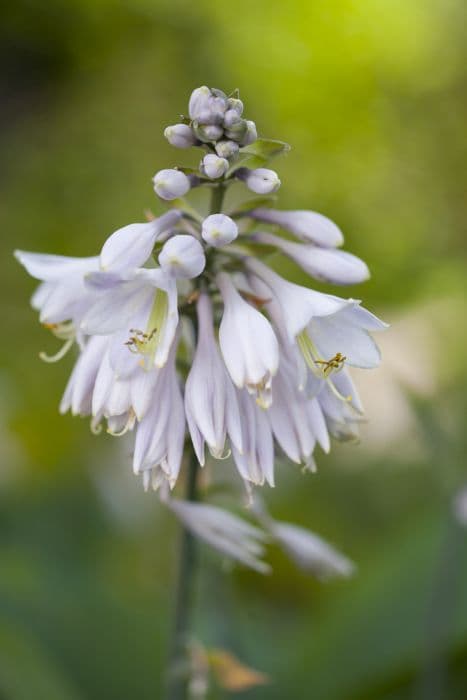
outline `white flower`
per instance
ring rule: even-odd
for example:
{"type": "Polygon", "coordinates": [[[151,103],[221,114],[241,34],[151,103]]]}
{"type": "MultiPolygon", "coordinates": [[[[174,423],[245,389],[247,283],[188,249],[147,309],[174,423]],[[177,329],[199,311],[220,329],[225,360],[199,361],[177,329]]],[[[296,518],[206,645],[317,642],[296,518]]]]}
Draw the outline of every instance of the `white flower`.
{"type": "Polygon", "coordinates": [[[277,340],[273,330],[268,320],[240,296],[228,274],[220,273],[216,279],[219,288],[221,292],[224,304],[224,311],[219,330],[219,339],[222,354],[230,375],[235,385],[240,388],[246,387],[250,392],[256,394],[258,402],[265,406],[269,405],[271,400],[271,380],[277,371],[279,363],[279,350],[277,340]]]}
{"type": "Polygon", "coordinates": [[[156,194],[164,200],[173,200],[183,196],[189,191],[191,186],[189,178],[181,171],[173,169],[163,169],[157,173],[153,178],[153,184],[156,194]]]}
{"type": "Polygon", "coordinates": [[[180,470],[183,453],[185,430],[185,416],[183,402],[178,379],[176,372],[174,358],[176,353],[172,352],[169,360],[161,371],[154,388],[151,406],[137,426],[133,462],[133,469],[136,474],[142,474],[145,489],[152,485],[153,489],[159,488],[163,483],[167,483],[170,488],[174,487],[180,470]]]}
{"type": "Polygon", "coordinates": [[[223,214],[212,214],[203,220],[201,233],[202,237],[205,242],[214,247],[220,247],[228,244],[237,238],[238,234],[238,228],[236,223],[229,217],[223,214]]]}
{"type": "Polygon", "coordinates": [[[238,450],[242,451],[242,435],[239,410],[235,390],[220,355],[214,333],[211,302],[206,294],[202,294],[197,301],[198,329],[198,343],[186,384],[185,395],[185,410],[189,429],[194,448],[200,463],[204,465],[204,443],[206,442],[212,455],[220,459],[224,452],[227,434],[238,450]]]}
{"type": "Polygon", "coordinates": [[[188,530],[217,550],[223,555],[228,557],[264,574],[270,572],[270,567],[260,559],[264,554],[264,545],[265,535],[261,530],[236,516],[216,506],[179,500],[169,499],[165,503],[180,520],[188,530]]]}
{"type": "Polygon", "coordinates": [[[276,224],[300,238],[321,246],[332,247],[336,247],[342,245],[344,239],[341,231],[330,219],[318,213],[310,211],[302,210],[282,211],[265,208],[257,208],[248,213],[252,218],[269,223],[276,224]]]}
{"type": "Polygon", "coordinates": [[[324,248],[309,244],[301,244],[288,241],[272,234],[260,232],[254,235],[254,240],[264,244],[273,245],[286,255],[292,259],[310,275],[316,279],[333,284],[344,285],[360,283],[368,279],[370,275],[368,268],[362,260],[349,253],[331,248],[324,248]]]}
{"type": "Polygon", "coordinates": [[[235,173],[238,178],[242,179],[250,190],[259,194],[269,194],[278,190],[281,184],[280,180],[276,172],[272,170],[264,168],[260,168],[252,170],[248,170],[247,168],[241,168],[235,173]]]}
{"type": "Polygon", "coordinates": [[[271,534],[298,567],[322,580],[326,580],[338,576],[349,577],[355,572],[355,566],[352,562],[323,539],[311,531],[293,524],[271,520],[269,530],[271,534]]]}
{"type": "Polygon", "coordinates": [[[238,470],[246,485],[250,482],[256,485],[263,485],[265,482],[274,487],[274,457],[273,436],[267,413],[245,390],[237,390],[237,398],[239,406],[242,431],[242,444],[244,449],[240,452],[232,443],[232,453],[238,470]]]}
{"type": "Polygon", "coordinates": [[[189,235],[175,235],[165,243],[158,257],[158,261],[162,269],[171,273],[174,277],[190,279],[197,277],[201,274],[205,266],[205,257],[202,246],[197,239],[189,235]]]}
{"type": "MultiPolygon", "coordinates": [[[[188,119],[167,128],[164,135],[174,147],[203,146],[206,154],[197,174],[177,169],[163,169],[154,176],[154,190],[164,200],[181,200],[158,219],[119,228],[106,240],[98,257],[78,258],[15,252],[20,263],[41,282],[31,301],[41,320],[64,344],[55,356],[42,359],[56,362],[77,342],[79,353],[59,409],[90,417],[93,431],[105,422],[113,435],[135,430],[134,470],[143,477],[144,486],[174,488],[180,470],[187,431],[199,462],[204,465],[206,445],[215,459],[231,455],[248,491],[255,485],[274,484],[274,445],[292,461],[314,470],[314,450],[317,443],[327,453],[332,436],[346,441],[357,438],[363,410],[347,367],[374,368],[381,358],[371,334],[387,326],[357,301],[319,292],[290,282],[274,272],[263,258],[272,249],[288,256],[316,279],[337,284],[352,284],[369,278],[365,262],[337,248],[344,241],[340,229],[326,217],[311,211],[279,211],[257,207],[250,201],[235,204],[230,217],[221,212],[225,195],[236,177],[245,182],[249,189],[263,195],[276,191],[281,183],[277,174],[268,168],[245,169],[243,158],[256,152],[261,163],[271,144],[266,140],[253,149],[247,147],[258,137],[255,124],[243,117],[243,102],[216,89],[203,86],[191,93],[188,119]],[[210,215],[205,216],[183,198],[191,186],[208,189],[211,194],[210,215]],[[282,227],[302,242],[287,240],[268,232],[254,230],[259,221],[282,227]]],[[[316,540],[300,537],[286,524],[276,525],[276,534],[295,554],[308,562],[317,557],[316,540]]],[[[228,522],[214,533],[209,518],[203,532],[241,556],[243,540],[228,532],[228,522]]],[[[204,511],[195,509],[187,516],[199,513],[199,530],[204,511]]],[[[279,152],[282,144],[276,140],[273,151],[279,152]]]]}
{"type": "MultiPolygon", "coordinates": [[[[175,280],[172,275],[160,269],[137,269],[129,279],[119,279],[112,275],[107,277],[108,288],[102,292],[84,315],[81,322],[81,332],[91,335],[114,335],[115,355],[119,359],[122,353],[130,359],[130,351],[141,356],[148,370],[151,366],[161,367],[165,364],[174,338],[178,323],[177,290],[175,280]]],[[[97,273],[87,278],[88,285],[101,284],[100,280],[106,279],[106,273],[97,273]]]]}
{"type": "Polygon", "coordinates": [[[216,179],[221,178],[225,174],[229,167],[229,163],[227,159],[223,157],[220,157],[212,153],[206,155],[203,159],[202,164],[202,169],[205,174],[211,179],[216,179]]]}
{"type": "Polygon", "coordinates": [[[344,357],[349,365],[364,368],[376,367],[380,361],[380,353],[369,332],[383,330],[388,326],[361,306],[360,302],[352,299],[345,300],[335,296],[319,293],[289,282],[282,278],[257,260],[249,260],[247,265],[270,289],[282,312],[284,323],[291,341],[300,336],[299,341],[312,365],[324,363],[339,354],[344,357]]]}
{"type": "Polygon", "coordinates": [[[181,123],[166,127],[164,132],[164,136],[171,145],[181,149],[188,148],[195,145],[197,140],[192,130],[188,125],[181,123]]]}
{"type": "Polygon", "coordinates": [[[84,285],[85,274],[98,269],[99,261],[98,257],[77,258],[53,255],[38,254],[17,250],[14,255],[32,276],[43,281],[33,297],[32,303],[34,308],[40,311],[40,322],[46,324],[59,324],[71,320],[75,325],[96,295],[84,285]]]}
{"type": "Polygon", "coordinates": [[[180,211],[173,209],[162,216],[147,223],[131,224],[116,231],[108,238],[103,247],[100,256],[100,266],[101,270],[121,271],[138,267],[144,264],[151,255],[156,241],[163,234],[173,229],[182,216],[180,211]]]}

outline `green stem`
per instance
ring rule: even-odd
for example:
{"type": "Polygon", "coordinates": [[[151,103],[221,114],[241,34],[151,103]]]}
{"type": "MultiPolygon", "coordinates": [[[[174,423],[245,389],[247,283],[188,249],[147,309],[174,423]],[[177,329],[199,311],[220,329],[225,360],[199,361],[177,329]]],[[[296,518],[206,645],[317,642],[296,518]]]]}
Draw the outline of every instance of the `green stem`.
{"type": "MultiPolygon", "coordinates": [[[[166,700],[188,700],[189,687],[189,664],[187,654],[187,648],[191,623],[194,582],[197,556],[195,537],[184,527],[181,537],[174,620],[173,638],[169,661],[166,694],[166,700]]],[[[196,456],[192,451],[188,466],[186,493],[186,501],[197,501],[197,480],[199,465],[196,456]]]]}
{"type": "Polygon", "coordinates": [[[213,214],[217,213],[221,213],[223,201],[226,189],[226,185],[222,182],[221,182],[212,189],[211,198],[210,213],[213,214]]]}

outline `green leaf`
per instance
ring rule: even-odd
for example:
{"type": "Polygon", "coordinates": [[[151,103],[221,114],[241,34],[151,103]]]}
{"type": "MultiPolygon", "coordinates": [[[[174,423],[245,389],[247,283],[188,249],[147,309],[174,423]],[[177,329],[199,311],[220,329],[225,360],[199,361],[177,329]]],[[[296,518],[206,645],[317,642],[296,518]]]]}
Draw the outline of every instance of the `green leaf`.
{"type": "Polygon", "coordinates": [[[245,153],[253,155],[265,160],[289,152],[291,148],[290,145],[279,140],[269,139],[264,139],[260,138],[253,143],[240,149],[240,153],[245,153]]]}
{"type": "Polygon", "coordinates": [[[290,146],[286,143],[278,140],[270,139],[258,139],[252,144],[241,148],[237,157],[226,173],[227,178],[241,167],[246,167],[250,169],[255,169],[264,166],[270,158],[286,153],[290,150],[290,146]]]}

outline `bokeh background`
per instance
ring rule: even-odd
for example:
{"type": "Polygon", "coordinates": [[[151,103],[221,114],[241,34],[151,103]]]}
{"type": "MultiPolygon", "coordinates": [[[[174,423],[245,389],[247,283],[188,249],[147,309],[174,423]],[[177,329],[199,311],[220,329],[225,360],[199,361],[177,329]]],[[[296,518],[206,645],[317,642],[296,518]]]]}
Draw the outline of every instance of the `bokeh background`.
{"type": "MultiPolygon", "coordinates": [[[[467,697],[467,530],[452,503],[466,481],[465,244],[465,3],[460,0],[292,0],[288,2],[187,0],[14,0],[0,8],[1,295],[0,396],[0,698],[7,700],[151,699],[160,697],[174,592],[176,524],[153,494],[144,494],[129,468],[130,444],[91,435],[87,421],[58,416],[57,407],[73,359],[51,366],[40,364],[37,351],[57,349],[54,340],[41,328],[27,302],[35,284],[12,259],[13,248],[74,255],[93,255],[113,229],[142,218],[146,207],[159,211],[149,180],[156,170],[196,158],[170,148],[162,136],[163,127],[178,120],[192,88],[205,83],[229,91],[237,87],[262,135],[283,139],[293,146],[291,153],[274,164],[282,179],[281,207],[316,209],[337,221],[346,234],[346,247],[369,261],[372,281],[348,291],[393,324],[380,339],[384,357],[382,369],[358,377],[369,418],[360,445],[336,446],[331,455],[318,454],[319,475],[304,475],[290,465],[278,465],[278,486],[265,497],[275,516],[309,527],[335,544],[359,564],[354,579],[323,584],[299,573],[278,551],[271,552],[274,574],[265,578],[238,568],[226,569],[215,554],[204,549],[197,584],[195,632],[203,644],[229,649],[248,664],[271,675],[271,685],[246,691],[243,697],[308,700],[462,700],[467,697]]],[[[296,269],[288,267],[290,278],[301,279],[296,269]]]]}

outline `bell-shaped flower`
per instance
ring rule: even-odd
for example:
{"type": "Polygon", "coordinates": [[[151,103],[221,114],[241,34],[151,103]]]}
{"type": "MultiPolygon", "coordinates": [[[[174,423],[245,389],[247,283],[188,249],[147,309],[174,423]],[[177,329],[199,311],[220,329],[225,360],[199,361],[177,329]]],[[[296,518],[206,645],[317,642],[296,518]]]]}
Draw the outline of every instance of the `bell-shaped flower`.
{"type": "Polygon", "coordinates": [[[350,299],[345,307],[333,314],[326,316],[312,318],[307,328],[307,334],[316,348],[321,358],[320,362],[329,365],[327,358],[335,358],[339,355],[343,355],[347,365],[367,369],[376,367],[380,364],[381,356],[378,347],[369,332],[384,330],[389,326],[367,310],[360,306],[360,302],[350,299]]]}
{"type": "Polygon", "coordinates": [[[202,245],[197,239],[190,235],[175,235],[165,243],[158,257],[158,261],[162,269],[174,276],[176,278],[192,279],[200,275],[204,269],[206,261],[202,245]]]}
{"type": "Polygon", "coordinates": [[[342,245],[344,239],[342,233],[335,223],[326,217],[316,212],[304,210],[293,210],[283,211],[266,208],[257,208],[249,212],[249,216],[260,221],[278,225],[282,228],[292,233],[303,240],[314,243],[320,246],[329,247],[336,247],[342,245]]]}
{"type": "Polygon", "coordinates": [[[236,289],[229,275],[225,273],[219,273],[216,279],[219,288],[221,292],[224,304],[224,311],[219,330],[219,340],[222,354],[230,375],[235,385],[240,388],[246,387],[249,392],[256,394],[258,402],[265,407],[271,404],[271,386],[272,378],[277,371],[279,363],[279,349],[277,339],[269,321],[256,309],[243,299],[236,289]]]}
{"type": "Polygon", "coordinates": [[[151,485],[156,490],[162,483],[168,483],[170,489],[174,487],[180,470],[183,453],[185,430],[185,417],[183,400],[175,367],[175,353],[173,348],[167,363],[161,371],[155,386],[150,407],[136,428],[136,435],[133,462],[133,469],[136,474],[142,474],[145,488],[151,485]]]}
{"type": "Polygon", "coordinates": [[[260,232],[253,235],[255,241],[274,246],[294,261],[311,276],[323,282],[340,285],[347,285],[359,283],[368,279],[370,275],[368,268],[361,259],[347,252],[330,248],[324,248],[311,244],[301,244],[286,240],[272,234],[260,232]]]}
{"type": "Polygon", "coordinates": [[[240,518],[217,506],[172,499],[167,499],[166,504],[189,531],[194,535],[207,543],[221,554],[261,573],[270,573],[270,566],[261,560],[264,555],[264,542],[266,538],[263,531],[240,518]]]}
{"type": "Polygon", "coordinates": [[[222,177],[226,172],[228,170],[229,164],[228,160],[225,158],[212,153],[205,155],[202,161],[201,170],[208,178],[213,179],[218,179],[222,177]]]}
{"type": "Polygon", "coordinates": [[[197,140],[190,126],[186,124],[181,123],[169,126],[164,131],[164,135],[168,142],[173,146],[182,149],[188,148],[196,144],[197,140]]]}
{"type": "Polygon", "coordinates": [[[290,342],[294,342],[296,337],[307,327],[313,317],[332,315],[349,304],[346,300],[306,288],[286,280],[258,260],[251,258],[246,263],[247,269],[253,273],[251,282],[255,287],[255,276],[265,283],[281,311],[282,317],[290,342]]]}
{"type": "Polygon", "coordinates": [[[259,407],[246,390],[236,390],[237,398],[240,411],[243,450],[241,452],[232,444],[232,453],[237,468],[248,489],[250,484],[263,485],[266,481],[270,486],[274,486],[274,453],[273,436],[267,411],[259,407]]]}
{"type": "Polygon", "coordinates": [[[281,182],[276,172],[272,170],[264,168],[260,168],[252,170],[245,168],[239,168],[235,173],[238,178],[244,181],[247,187],[252,191],[259,194],[270,194],[278,190],[281,184],[281,182]]]}
{"type": "Polygon", "coordinates": [[[303,391],[299,391],[292,375],[291,368],[287,368],[284,361],[282,361],[274,383],[274,400],[268,412],[270,422],[275,439],[289,459],[297,463],[306,465],[310,463],[316,440],[309,417],[308,404],[309,400],[303,391]]]}
{"type": "Polygon", "coordinates": [[[211,302],[206,294],[201,294],[197,303],[198,331],[198,341],[191,368],[186,381],[185,396],[185,408],[188,425],[194,449],[200,463],[204,466],[204,444],[207,444],[212,455],[217,458],[221,458],[224,452],[227,434],[238,450],[242,451],[242,435],[239,410],[235,390],[220,355],[214,332],[211,302]]]}
{"type": "Polygon", "coordinates": [[[31,276],[43,282],[36,291],[32,300],[33,307],[40,311],[40,322],[52,326],[71,320],[76,325],[82,315],[95,297],[95,293],[88,289],[84,284],[85,275],[98,269],[99,257],[80,258],[33,253],[17,250],[15,254],[16,259],[24,266],[31,276]]]}
{"type": "Polygon", "coordinates": [[[106,336],[94,336],[89,338],[78,358],[71,374],[60,405],[60,412],[65,413],[71,409],[72,414],[82,416],[91,415],[92,411],[92,399],[96,378],[103,359],[107,351],[110,339],[106,336]]]}
{"type": "Polygon", "coordinates": [[[211,214],[203,220],[201,234],[204,241],[208,244],[214,247],[221,247],[228,244],[237,238],[238,234],[238,227],[234,220],[223,214],[211,214]]]}
{"type": "Polygon", "coordinates": [[[174,169],[163,169],[157,173],[153,178],[153,182],[154,190],[159,197],[165,200],[173,200],[182,197],[190,190],[191,186],[189,178],[181,171],[174,169]]]}
{"type": "Polygon", "coordinates": [[[326,580],[337,577],[349,577],[356,571],[353,562],[318,535],[309,530],[290,523],[277,521],[270,519],[269,531],[272,536],[297,567],[321,580],[326,580]]]}
{"type": "Polygon", "coordinates": [[[113,344],[117,347],[115,356],[121,359],[121,354],[128,351],[128,360],[131,368],[130,353],[141,356],[147,369],[153,366],[161,367],[166,363],[178,324],[177,288],[175,278],[162,269],[137,269],[129,279],[120,279],[114,275],[105,273],[96,273],[87,277],[88,285],[104,286],[102,280],[107,280],[108,288],[101,292],[81,321],[81,329],[85,334],[98,335],[114,334],[113,344]]]}
{"type": "Polygon", "coordinates": [[[163,234],[171,230],[178,223],[182,213],[175,209],[169,211],[160,217],[150,222],[131,224],[116,231],[108,238],[103,247],[100,256],[100,269],[104,271],[115,271],[120,272],[141,266],[149,259],[157,239],[163,234]]]}

